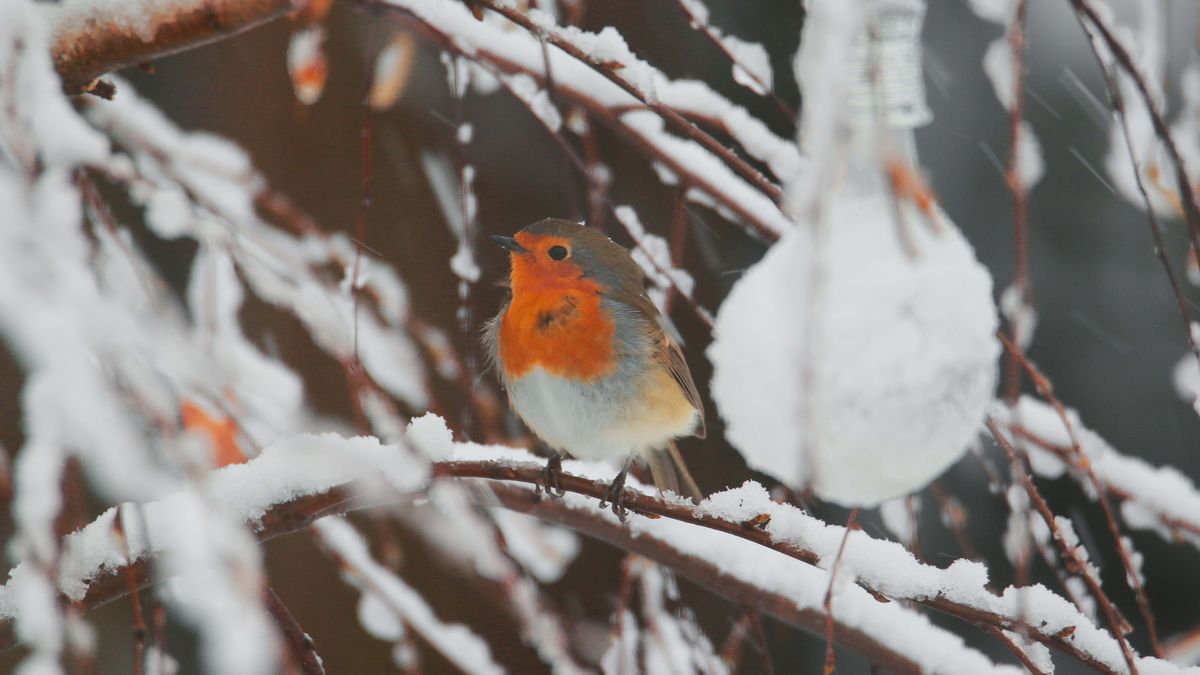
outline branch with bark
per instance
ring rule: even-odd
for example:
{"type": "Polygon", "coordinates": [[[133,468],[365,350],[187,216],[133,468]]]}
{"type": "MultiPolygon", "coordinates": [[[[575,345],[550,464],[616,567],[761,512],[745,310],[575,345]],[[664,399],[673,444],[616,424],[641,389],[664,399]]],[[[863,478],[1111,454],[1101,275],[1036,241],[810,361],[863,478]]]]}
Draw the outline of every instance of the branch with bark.
{"type": "MultiPolygon", "coordinates": [[[[827,525],[790,506],[770,502],[753,483],[715,496],[698,506],[632,489],[626,506],[640,516],[625,526],[595,504],[609,489],[605,482],[568,473],[561,478],[567,499],[538,498],[531,487],[541,479],[543,464],[521,459],[522,452],[487,447],[493,457],[443,460],[429,465],[433,480],[485,479],[485,489],[474,492],[483,503],[533,515],[659,562],[704,588],[822,638],[827,620],[822,601],[829,575],[822,568],[830,565],[846,540],[845,564],[855,575],[853,583],[834,587],[833,610],[835,641],[886,668],[903,672],[946,668],[864,626],[860,613],[903,611],[896,601],[910,601],[993,631],[1027,630],[1027,636],[1101,672],[1123,672],[1120,643],[1043,588],[1009,589],[999,596],[986,589],[986,571],[981,564],[960,561],[945,571],[913,560],[899,544],[873,539],[864,533],[827,525]],[[739,574],[739,556],[757,565],[791,559],[780,571],[791,582],[763,583],[753,574],[739,574]],[[808,603],[794,581],[808,573],[819,580],[808,603]],[[856,602],[853,621],[847,623],[838,614],[839,603],[856,602]],[[731,548],[731,537],[742,541],[734,558],[725,558],[720,552],[731,548]],[[1024,621],[1025,611],[1049,619],[1045,624],[1024,621]],[[961,582],[982,575],[976,589],[961,582]],[[1061,625],[1060,618],[1070,616],[1075,622],[1061,625]],[[855,601],[847,588],[862,596],[855,601]]],[[[249,518],[260,539],[267,540],[307,527],[319,518],[383,506],[409,508],[417,494],[380,493],[363,478],[270,505],[259,519],[249,518]]],[[[131,588],[149,585],[154,554],[136,555],[132,565],[107,566],[85,571],[86,594],[70,599],[91,608],[127,594],[131,588]]],[[[15,644],[10,616],[0,624],[0,648],[15,644]]],[[[254,463],[216,473],[211,479],[219,484],[228,471],[253,473],[258,470],[254,463]]],[[[922,627],[928,639],[956,639],[929,624],[922,627]]],[[[594,476],[597,467],[569,462],[566,468],[594,476]]],[[[958,658],[987,660],[962,646],[958,658]]],[[[13,592],[10,582],[0,596],[13,592]]],[[[243,474],[238,483],[254,482],[243,474]]],[[[153,513],[157,505],[147,504],[147,513],[153,513]]],[[[925,621],[914,613],[911,620],[925,621]]]]}
{"type": "Polygon", "coordinates": [[[52,32],[52,58],[66,92],[71,94],[82,93],[98,78],[107,73],[225,38],[282,16],[293,9],[292,0],[201,0],[191,3],[150,3],[142,4],[65,2],[46,6],[52,32]]]}

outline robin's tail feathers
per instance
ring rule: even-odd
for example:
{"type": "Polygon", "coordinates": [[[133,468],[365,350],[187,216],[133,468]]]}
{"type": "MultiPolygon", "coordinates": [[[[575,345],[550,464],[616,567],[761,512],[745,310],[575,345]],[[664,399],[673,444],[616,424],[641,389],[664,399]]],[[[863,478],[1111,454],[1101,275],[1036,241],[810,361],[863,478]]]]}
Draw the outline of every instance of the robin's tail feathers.
{"type": "Polygon", "coordinates": [[[697,503],[703,499],[703,495],[687,468],[674,440],[668,443],[667,448],[649,453],[647,459],[655,485],[662,491],[669,491],[690,498],[697,503]]]}

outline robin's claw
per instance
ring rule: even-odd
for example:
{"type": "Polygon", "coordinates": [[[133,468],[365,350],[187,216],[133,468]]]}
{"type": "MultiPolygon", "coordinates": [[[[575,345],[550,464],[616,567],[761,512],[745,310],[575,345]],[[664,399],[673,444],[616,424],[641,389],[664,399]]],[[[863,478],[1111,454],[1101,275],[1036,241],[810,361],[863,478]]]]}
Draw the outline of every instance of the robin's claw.
{"type": "Polygon", "coordinates": [[[561,497],[565,495],[565,490],[562,486],[561,480],[562,472],[562,460],[561,455],[554,454],[548,461],[542,472],[541,479],[536,483],[535,490],[535,494],[540,495],[544,490],[550,497],[561,497]]]}
{"type": "Polygon", "coordinates": [[[611,506],[612,511],[622,523],[626,522],[629,510],[625,505],[626,497],[625,482],[627,473],[629,468],[628,462],[625,467],[613,480],[600,503],[600,508],[603,509],[611,506]]]}

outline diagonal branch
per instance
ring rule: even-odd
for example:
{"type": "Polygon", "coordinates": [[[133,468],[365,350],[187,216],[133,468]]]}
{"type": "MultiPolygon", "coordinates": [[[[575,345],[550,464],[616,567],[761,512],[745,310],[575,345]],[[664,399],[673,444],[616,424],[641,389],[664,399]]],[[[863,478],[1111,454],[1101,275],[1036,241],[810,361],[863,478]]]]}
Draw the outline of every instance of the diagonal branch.
{"type": "MultiPolygon", "coordinates": [[[[1082,14],[1077,14],[1080,24],[1088,38],[1106,83],[1113,112],[1120,125],[1125,147],[1131,164],[1134,181],[1146,212],[1148,225],[1154,244],[1155,254],[1164,270],[1179,312],[1184,324],[1184,331],[1193,354],[1200,364],[1200,346],[1192,329],[1193,324],[1188,304],[1177,275],[1168,257],[1162,227],[1150,199],[1142,174],[1142,170],[1134,145],[1124,98],[1116,75],[1100,54],[1100,36],[1106,35],[1104,26],[1096,22],[1090,23],[1085,21],[1082,14]]],[[[1135,67],[1129,71],[1145,97],[1145,102],[1160,138],[1171,149],[1175,148],[1174,140],[1145,88],[1145,81],[1135,67]]],[[[1183,192],[1183,186],[1190,185],[1177,151],[1172,153],[1177,175],[1181,182],[1181,199],[1184,212],[1188,217],[1194,250],[1199,253],[1196,229],[1192,227],[1192,215],[1188,208],[1189,203],[1195,210],[1195,205],[1190,193],[1183,192]]]]}
{"type": "MultiPolygon", "coordinates": [[[[644,151],[737,215],[754,235],[772,242],[791,226],[791,221],[778,207],[781,189],[725,145],[684,117],[677,102],[669,105],[644,92],[626,76],[585,52],[560,31],[537,25],[527,15],[489,1],[484,4],[524,27],[535,45],[544,39],[561,51],[564,64],[576,64],[596,81],[557,83],[555,89],[608,123],[644,151]],[[667,121],[683,138],[667,135],[638,114],[652,115],[667,121]],[[607,85],[603,93],[595,84],[607,85]]],[[[94,80],[105,73],[232,35],[277,17],[292,9],[291,0],[194,0],[144,9],[141,3],[122,5],[67,3],[46,10],[54,41],[52,56],[67,93],[83,93],[94,80]]],[[[524,72],[539,80],[546,79],[542,64],[527,63],[518,56],[525,46],[511,42],[511,36],[483,24],[462,33],[463,23],[452,13],[466,9],[444,0],[408,6],[383,0],[346,0],[351,5],[377,11],[405,13],[415,18],[427,34],[474,59],[487,61],[508,72],[524,72]],[[467,33],[481,41],[473,45],[467,33]]],[[[701,102],[704,112],[719,114],[722,129],[741,141],[748,151],[770,165],[775,172],[790,178],[802,161],[793,143],[776,137],[762,123],[710,91],[701,102]]]]}
{"type": "Polygon", "coordinates": [[[579,47],[552,26],[540,25],[527,15],[508,3],[491,0],[480,0],[481,4],[498,13],[507,19],[536,35],[543,36],[546,41],[578,60],[588,65],[669,122],[676,129],[725,161],[745,179],[777,203],[782,199],[782,190],[743,160],[727,147],[686,119],[671,107],[658,101],[629,79],[623,76],[619,70],[624,64],[609,64],[579,47]]]}
{"type": "MultiPolygon", "coordinates": [[[[709,141],[699,141],[685,133],[686,139],[667,133],[662,127],[662,119],[682,118],[677,111],[681,103],[669,105],[657,100],[645,104],[625,87],[637,88],[620,77],[625,86],[613,82],[606,69],[588,60],[588,56],[568,41],[553,33],[544,39],[558,48],[548,53],[555,73],[554,94],[582,107],[633,144],[641,151],[730,211],[751,235],[771,243],[792,227],[794,222],[782,212],[771,196],[730,168],[727,155],[737,155],[717,142],[724,151],[713,150],[709,141]]],[[[444,48],[509,74],[526,74],[544,86],[547,82],[544,57],[537,34],[509,33],[489,25],[466,22],[466,9],[446,0],[346,0],[359,7],[413,19],[415,27],[444,48]]],[[[802,163],[794,145],[774,137],[764,128],[755,134],[756,142],[767,145],[771,154],[786,156],[781,162],[785,168],[802,163]]],[[[685,119],[683,123],[708,139],[712,139],[685,119]]],[[[745,126],[758,122],[747,116],[739,116],[745,126]]]]}
{"type": "Polygon", "coordinates": [[[231,36],[283,15],[294,7],[291,0],[200,0],[196,2],[172,3],[90,3],[78,2],[46,3],[46,9],[52,29],[52,57],[66,93],[79,94],[97,78],[106,73],[231,36]]]}
{"type": "Polygon", "coordinates": [[[993,419],[989,418],[986,423],[989,432],[1004,452],[1018,477],[1031,503],[1044,521],[1058,547],[1060,556],[1066,561],[1068,571],[1078,574],[1092,593],[1105,616],[1106,620],[1119,643],[1125,660],[1134,675],[1138,672],[1136,657],[1123,631],[1124,621],[1111,601],[1104,592],[1096,575],[1090,570],[1086,560],[1082,557],[1060,528],[1054,514],[1032,481],[1023,459],[1018,456],[1015,449],[993,419]]]}
{"type": "MultiPolygon", "coordinates": [[[[1091,26],[1120,66],[1131,79],[1143,100],[1155,131],[1172,162],[1183,210],[1190,234],[1193,251],[1200,256],[1200,208],[1179,149],[1171,130],[1157,103],[1146,78],[1130,52],[1118,38],[1108,20],[1097,8],[1091,0],[1069,0],[1077,14],[1091,26]]],[[[1107,67],[1100,52],[1096,51],[1095,55],[1102,70],[1107,72],[1107,67]]],[[[1135,175],[1140,168],[1135,166],[1135,175]]],[[[1112,88],[1111,78],[1107,78],[1112,88]]]]}

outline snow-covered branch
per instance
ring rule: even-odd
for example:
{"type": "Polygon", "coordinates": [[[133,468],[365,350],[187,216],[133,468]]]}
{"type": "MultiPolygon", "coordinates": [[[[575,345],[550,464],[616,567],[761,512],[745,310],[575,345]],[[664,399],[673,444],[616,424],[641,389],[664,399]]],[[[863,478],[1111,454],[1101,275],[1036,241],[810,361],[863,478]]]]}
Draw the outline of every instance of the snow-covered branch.
{"type": "MultiPolygon", "coordinates": [[[[793,144],[774,135],[764,124],[699,81],[672,81],[631,53],[614,31],[595,34],[555,26],[549,16],[539,12],[522,13],[501,2],[487,5],[531,32],[514,34],[489,23],[473,21],[465,5],[449,0],[380,2],[376,0],[347,0],[362,6],[405,11],[450,47],[471,59],[481,59],[510,72],[546,79],[546,64],[537,33],[555,45],[548,58],[559,92],[611,124],[642,149],[748,224],[760,236],[772,241],[790,226],[790,220],[772,202],[780,197],[779,189],[720,142],[685,118],[684,113],[712,121],[785,180],[794,179],[803,163],[793,144]],[[664,132],[660,116],[689,139],[685,140],[664,132]]],[[[54,8],[50,21],[55,38],[54,61],[67,89],[74,92],[106,72],[203,43],[251,27],[282,14],[292,5],[285,1],[167,3],[146,13],[140,5],[105,5],[77,0],[54,8]]]]}
{"type": "Polygon", "coordinates": [[[52,51],[54,64],[68,93],[78,93],[87,89],[95,79],[109,72],[227,37],[283,15],[294,7],[292,0],[199,0],[184,3],[167,1],[106,3],[89,0],[66,0],[58,3],[45,3],[41,6],[51,26],[52,51]]]}
{"type": "Polygon", "coordinates": [[[1000,419],[1003,426],[1022,443],[1030,457],[1032,470],[1039,476],[1052,479],[1068,474],[1092,494],[1097,487],[1092,485],[1084,468],[1085,462],[1098,481],[1098,487],[1119,502],[1121,514],[1130,527],[1155,532],[1169,542],[1183,541],[1200,549],[1200,491],[1191,480],[1172,467],[1155,467],[1140,459],[1119,452],[1100,436],[1083,425],[1073,410],[1066,411],[1081,452],[1076,453],[1070,432],[1052,406],[1025,395],[1011,412],[1000,419]]]}
{"type": "MultiPolygon", "coordinates": [[[[523,452],[495,446],[455,444],[453,457],[432,463],[427,473],[414,469],[402,450],[367,439],[344,440],[328,435],[298,437],[272,446],[248,464],[221,469],[207,478],[207,490],[226,497],[228,511],[251,524],[260,538],[267,539],[305,527],[320,517],[380,506],[411,508],[413,498],[427,489],[426,475],[439,479],[490,478],[482,501],[543,518],[660,562],[705,587],[817,635],[823,634],[825,617],[822,601],[828,581],[827,571],[845,535],[844,528],[827,525],[793,507],[771,501],[761,487],[752,483],[713,495],[698,506],[639,490],[631,492],[628,507],[637,514],[626,526],[595,504],[607,491],[605,466],[568,461],[562,485],[570,493],[563,499],[538,499],[530,488],[541,476],[541,465],[523,452]],[[382,483],[367,476],[376,467],[385,467],[392,478],[382,483]],[[365,461],[345,463],[346,451],[365,461]]],[[[1117,642],[1059,596],[1042,587],[1008,588],[998,595],[987,589],[988,573],[983,564],[960,560],[944,570],[917,561],[904,547],[854,531],[843,554],[842,574],[851,581],[836,586],[833,608],[838,642],[887,667],[901,671],[960,672],[994,668],[986,659],[917,613],[878,599],[909,601],[997,630],[1027,630],[1028,637],[1104,672],[1125,672],[1117,642]],[[1028,625],[1021,617],[1039,616],[1037,624],[1028,625]]],[[[113,511],[67,539],[59,587],[67,598],[92,606],[127,593],[125,562],[110,536],[113,511]]],[[[151,534],[130,533],[134,574],[142,584],[149,580],[147,563],[171,547],[180,535],[172,525],[177,499],[170,497],[143,506],[151,534]]],[[[0,612],[11,627],[12,608],[8,601],[27,581],[19,569],[0,593],[0,612]]],[[[8,631],[0,644],[12,645],[12,634],[8,631]]],[[[417,445],[430,447],[428,434],[417,445]]],[[[1142,656],[1141,663],[1162,665],[1142,656]]]]}

